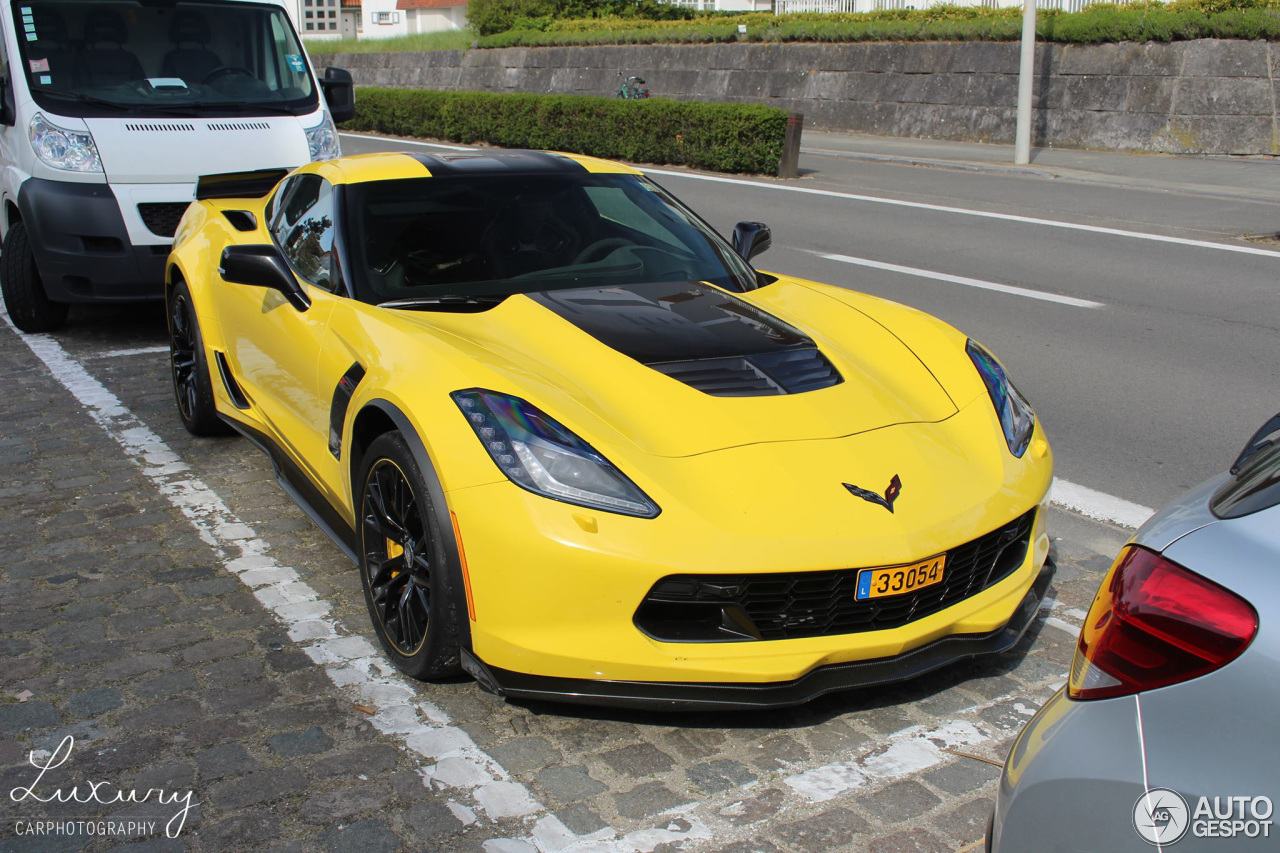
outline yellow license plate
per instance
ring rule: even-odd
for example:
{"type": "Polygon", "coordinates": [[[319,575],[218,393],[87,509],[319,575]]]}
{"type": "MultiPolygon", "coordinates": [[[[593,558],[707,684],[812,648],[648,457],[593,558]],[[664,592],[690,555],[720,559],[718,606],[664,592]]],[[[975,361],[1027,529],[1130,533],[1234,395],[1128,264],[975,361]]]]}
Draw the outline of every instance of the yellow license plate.
{"type": "Polygon", "coordinates": [[[861,600],[908,593],[942,582],[946,554],[943,554],[912,565],[864,570],[859,573],[856,599],[861,600]]]}

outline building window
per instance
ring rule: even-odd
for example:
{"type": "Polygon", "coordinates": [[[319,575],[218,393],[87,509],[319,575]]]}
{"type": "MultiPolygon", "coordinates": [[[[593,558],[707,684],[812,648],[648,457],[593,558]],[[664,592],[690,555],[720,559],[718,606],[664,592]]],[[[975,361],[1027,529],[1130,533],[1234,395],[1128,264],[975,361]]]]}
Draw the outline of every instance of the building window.
{"type": "Polygon", "coordinates": [[[398,24],[400,21],[400,16],[398,11],[377,11],[373,13],[372,19],[373,23],[382,25],[393,24],[398,24]]]}
{"type": "Polygon", "coordinates": [[[314,30],[314,24],[311,22],[307,22],[306,25],[306,30],[311,31],[309,30],[314,30]]]}

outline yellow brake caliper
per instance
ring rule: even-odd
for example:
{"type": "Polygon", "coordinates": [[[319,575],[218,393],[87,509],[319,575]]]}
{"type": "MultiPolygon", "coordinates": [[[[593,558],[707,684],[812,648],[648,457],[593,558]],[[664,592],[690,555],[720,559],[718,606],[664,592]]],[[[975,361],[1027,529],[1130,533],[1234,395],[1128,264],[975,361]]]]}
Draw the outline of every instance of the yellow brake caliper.
{"type": "MultiPolygon", "coordinates": [[[[404,552],[403,546],[395,542],[388,537],[385,541],[386,549],[386,554],[388,559],[393,559],[401,556],[404,552]]],[[[392,579],[398,576],[400,570],[396,570],[392,572],[392,579]]]]}

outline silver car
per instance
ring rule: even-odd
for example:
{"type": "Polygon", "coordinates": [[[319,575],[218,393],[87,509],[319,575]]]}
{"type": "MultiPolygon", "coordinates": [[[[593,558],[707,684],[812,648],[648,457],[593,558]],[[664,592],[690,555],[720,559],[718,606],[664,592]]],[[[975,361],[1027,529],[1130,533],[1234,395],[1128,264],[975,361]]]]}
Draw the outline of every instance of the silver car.
{"type": "Polygon", "coordinates": [[[1151,518],[1126,545],[1104,579],[1083,626],[1067,686],[1046,703],[1020,734],[1005,765],[987,838],[988,853],[1142,853],[1153,850],[1218,852],[1280,850],[1280,815],[1272,812],[1280,800],[1280,418],[1278,414],[1251,439],[1230,471],[1209,480],[1151,518]]]}

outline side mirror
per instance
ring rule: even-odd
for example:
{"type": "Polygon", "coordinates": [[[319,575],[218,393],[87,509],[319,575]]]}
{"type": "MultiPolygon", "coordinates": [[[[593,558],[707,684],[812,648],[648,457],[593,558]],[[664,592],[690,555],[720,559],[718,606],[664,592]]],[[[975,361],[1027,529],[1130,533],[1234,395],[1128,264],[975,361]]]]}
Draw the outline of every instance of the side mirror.
{"type": "Polygon", "coordinates": [[[14,103],[13,86],[8,76],[0,77],[0,125],[13,126],[16,122],[16,111],[14,103]]]}
{"type": "Polygon", "coordinates": [[[335,67],[326,67],[320,82],[331,116],[336,124],[351,120],[355,117],[355,99],[353,78],[350,72],[344,69],[335,67]]]}
{"type": "Polygon", "coordinates": [[[219,274],[227,282],[276,290],[299,311],[306,311],[312,302],[295,277],[287,262],[274,245],[232,245],[224,248],[220,259],[219,274]]]}
{"type": "Polygon", "coordinates": [[[745,260],[749,261],[753,257],[766,251],[771,245],[771,230],[766,224],[759,222],[744,222],[738,223],[735,227],[733,237],[733,246],[736,252],[745,260]]]}

